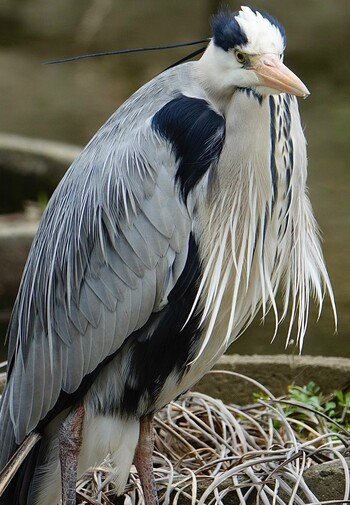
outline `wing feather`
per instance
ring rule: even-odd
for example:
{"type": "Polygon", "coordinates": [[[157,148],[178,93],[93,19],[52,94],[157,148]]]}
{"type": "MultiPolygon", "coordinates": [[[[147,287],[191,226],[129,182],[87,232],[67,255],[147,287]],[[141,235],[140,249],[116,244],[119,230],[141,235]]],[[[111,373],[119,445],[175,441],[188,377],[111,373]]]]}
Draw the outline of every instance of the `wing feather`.
{"type": "MultiPolygon", "coordinates": [[[[99,301],[99,303],[105,305],[110,312],[115,312],[118,301],[116,294],[111,292],[106,285],[102,282],[96,282],[96,278],[91,276],[86,276],[86,284],[93,293],[95,294],[99,301]]],[[[100,280],[100,275],[99,278],[100,280]]]]}
{"type": "Polygon", "coordinates": [[[132,289],[136,289],[137,285],[138,276],[133,271],[127,263],[128,259],[126,257],[124,262],[122,258],[119,253],[116,249],[109,248],[105,250],[106,256],[106,261],[113,274],[117,276],[128,288],[132,289]]]}
{"type": "Polygon", "coordinates": [[[45,358],[43,354],[44,349],[40,341],[40,345],[32,346],[30,356],[25,363],[27,383],[23,392],[25,396],[21,400],[20,408],[21,408],[19,416],[24,419],[24,411],[27,422],[25,426],[25,432],[28,433],[29,429],[30,420],[36,424],[39,422],[43,406],[46,386],[45,379],[47,374],[45,372],[45,358]],[[36,380],[37,377],[41,377],[41,381],[36,380]]]}
{"type": "Polygon", "coordinates": [[[110,265],[102,265],[99,272],[99,279],[101,284],[101,288],[107,290],[111,295],[116,297],[117,302],[123,302],[124,298],[125,289],[127,288],[127,284],[122,281],[117,275],[111,275],[110,265]]]}
{"type": "Polygon", "coordinates": [[[139,260],[138,256],[134,252],[127,239],[124,234],[120,234],[113,250],[119,257],[120,259],[131,272],[129,277],[132,278],[134,285],[136,281],[135,276],[139,278],[143,278],[145,271],[145,265],[141,262],[139,260]]]}
{"type": "MultiPolygon", "coordinates": [[[[83,376],[84,364],[84,355],[83,340],[91,337],[86,334],[84,336],[80,335],[79,338],[75,339],[69,353],[68,359],[67,378],[66,383],[64,383],[62,389],[67,392],[70,393],[74,392],[79,386],[81,382],[83,376]]],[[[87,333],[89,333],[93,327],[90,324],[88,327],[87,333]]]]}
{"type": "MultiPolygon", "coordinates": [[[[65,304],[61,303],[62,304],[56,304],[54,308],[54,316],[55,326],[54,328],[56,333],[60,339],[64,344],[69,346],[73,340],[80,335],[79,329],[75,326],[77,325],[70,324],[70,319],[68,313],[68,308],[65,304]]],[[[35,332],[35,334],[40,335],[44,334],[45,324],[40,317],[40,326],[38,323],[38,328],[35,332]]],[[[43,336],[40,338],[44,338],[43,336]]]]}
{"type": "Polygon", "coordinates": [[[143,264],[145,270],[152,270],[156,267],[157,257],[154,253],[152,253],[148,243],[142,236],[135,225],[132,229],[131,229],[129,228],[125,230],[122,230],[125,239],[131,247],[136,259],[143,264]]]}
{"type": "Polygon", "coordinates": [[[137,230],[149,246],[151,253],[157,258],[165,256],[169,246],[169,242],[164,235],[160,234],[144,214],[141,214],[138,218],[134,225],[137,230]]]}
{"type": "MultiPolygon", "coordinates": [[[[88,320],[80,310],[78,305],[79,301],[76,302],[72,297],[68,306],[68,319],[67,324],[69,325],[69,329],[73,324],[75,330],[77,330],[78,334],[85,334],[89,323],[88,320]]],[[[61,325],[61,322],[56,323],[61,325]]]]}
{"type": "Polygon", "coordinates": [[[169,239],[173,236],[175,225],[167,209],[168,205],[168,198],[164,198],[160,190],[155,192],[155,197],[150,200],[145,200],[142,210],[145,215],[157,231],[167,239],[169,239]],[[162,209],[161,213],[158,209],[162,209]]]}
{"type": "MultiPolygon", "coordinates": [[[[55,405],[58,398],[61,390],[62,378],[62,371],[61,366],[57,366],[53,375],[50,369],[48,366],[44,366],[45,374],[45,395],[43,404],[42,408],[42,412],[40,412],[40,419],[43,412],[48,412],[53,405],[55,405]]],[[[43,358],[45,361],[49,351],[48,341],[44,334],[41,338],[41,345],[43,356],[43,358]]],[[[56,357],[57,361],[61,364],[62,345],[57,345],[56,357]]]]}
{"type": "MultiPolygon", "coordinates": [[[[94,371],[103,360],[117,351],[131,334],[145,325],[153,313],[161,310],[167,303],[167,298],[179,279],[186,263],[191,226],[189,212],[176,184],[176,173],[178,162],[167,141],[151,128],[152,117],[176,92],[163,86],[161,76],[159,88],[150,87],[149,92],[154,92],[154,101],[148,97],[146,104],[141,102],[142,93],[136,95],[117,111],[96,135],[70,168],[51,199],[41,222],[26,266],[9,331],[9,371],[8,386],[3,399],[2,408],[5,430],[9,427],[9,412],[17,444],[46,417],[49,412],[54,410],[61,393],[72,394],[80,387],[86,375],[94,371]],[[132,110],[139,110],[140,117],[136,117],[132,110]]],[[[0,442],[0,466],[3,461],[0,442]]]]}
{"type": "MultiPolygon", "coordinates": [[[[93,288],[90,287],[88,282],[86,281],[81,285],[79,304],[79,310],[91,326],[93,326],[95,329],[99,327],[101,318],[102,306],[101,302],[97,296],[93,288]]],[[[93,285],[97,285],[96,281],[93,285]]]]}

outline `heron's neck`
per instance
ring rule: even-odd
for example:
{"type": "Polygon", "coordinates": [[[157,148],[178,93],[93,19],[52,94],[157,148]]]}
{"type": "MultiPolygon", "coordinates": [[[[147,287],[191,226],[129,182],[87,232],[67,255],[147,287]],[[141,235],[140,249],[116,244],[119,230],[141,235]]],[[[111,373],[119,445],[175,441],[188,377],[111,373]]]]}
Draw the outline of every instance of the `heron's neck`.
{"type": "Polygon", "coordinates": [[[230,102],[233,94],[236,89],[228,79],[225,65],[222,59],[222,51],[217,51],[217,49],[212,42],[211,42],[202,56],[195,64],[195,78],[208,97],[211,103],[222,113],[224,113],[230,102]]]}
{"type": "MultiPolygon", "coordinates": [[[[225,142],[210,190],[210,197],[198,207],[199,228],[201,232],[200,244],[204,270],[203,279],[201,285],[202,297],[205,301],[203,311],[209,321],[207,329],[208,343],[213,332],[213,338],[219,339],[218,347],[222,353],[232,339],[236,338],[259,309],[265,288],[264,280],[261,276],[268,278],[265,285],[272,285],[273,255],[265,254],[264,245],[267,238],[276,241],[275,228],[268,220],[271,216],[267,210],[272,200],[269,147],[270,143],[269,114],[269,106],[241,92],[234,95],[226,108],[226,133],[225,142]]],[[[272,296],[280,280],[275,279],[272,296]]]]}
{"type": "Polygon", "coordinates": [[[236,91],[226,111],[226,133],[225,144],[217,167],[217,177],[212,187],[211,198],[198,207],[201,235],[200,243],[204,272],[200,288],[204,302],[203,312],[207,317],[207,330],[205,344],[211,338],[220,339],[218,346],[222,352],[230,342],[239,335],[251,321],[261,306],[263,315],[272,307],[275,314],[276,329],[291,307],[291,315],[287,343],[295,318],[297,322],[297,341],[301,348],[306,328],[310,291],[314,289],[321,307],[324,287],[328,290],[333,304],[333,295],[318,242],[317,231],[306,192],[306,150],[296,102],[284,95],[277,97],[267,97],[260,102],[257,98],[244,91],[236,91]],[[275,297],[280,285],[284,288],[282,310],[279,314],[275,297]]]}

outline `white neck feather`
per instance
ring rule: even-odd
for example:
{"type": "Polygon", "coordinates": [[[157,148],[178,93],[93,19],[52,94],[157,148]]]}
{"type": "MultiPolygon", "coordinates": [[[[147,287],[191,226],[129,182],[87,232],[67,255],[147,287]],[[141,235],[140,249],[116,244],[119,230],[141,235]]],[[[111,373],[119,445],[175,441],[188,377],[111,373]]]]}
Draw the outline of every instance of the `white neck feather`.
{"type": "Polygon", "coordinates": [[[329,294],[335,315],[335,305],[331,286],[324,262],[319,241],[317,227],[306,191],[306,172],[307,166],[305,141],[301,127],[296,100],[286,101],[284,94],[273,98],[277,129],[276,134],[275,156],[278,181],[274,190],[271,169],[270,148],[270,97],[266,98],[261,105],[254,97],[240,91],[235,93],[226,114],[227,126],[225,146],[217,169],[217,179],[211,191],[210,199],[200,202],[198,212],[201,250],[204,272],[194,309],[200,305],[203,312],[201,323],[205,328],[204,336],[197,360],[213,338],[219,351],[214,356],[221,354],[234,339],[238,337],[251,322],[261,307],[263,316],[272,308],[275,314],[276,332],[280,323],[290,310],[290,325],[286,338],[287,344],[290,338],[294,321],[296,322],[296,340],[301,351],[307,326],[310,295],[314,296],[321,311],[325,290],[329,294]],[[282,314],[277,313],[276,295],[279,288],[284,296],[282,314]],[[294,144],[290,144],[279,129],[286,127],[287,119],[294,144]],[[293,158],[289,187],[287,192],[287,170],[290,163],[290,153],[293,158]]]}

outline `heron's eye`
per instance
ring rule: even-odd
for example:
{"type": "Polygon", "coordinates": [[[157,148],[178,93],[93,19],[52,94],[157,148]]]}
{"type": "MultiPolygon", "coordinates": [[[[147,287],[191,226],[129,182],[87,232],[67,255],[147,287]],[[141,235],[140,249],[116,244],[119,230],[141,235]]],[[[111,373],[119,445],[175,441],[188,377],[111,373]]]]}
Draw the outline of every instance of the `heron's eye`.
{"type": "Polygon", "coordinates": [[[242,64],[246,63],[247,59],[246,55],[243,53],[239,51],[235,51],[235,57],[238,63],[242,64]]]}

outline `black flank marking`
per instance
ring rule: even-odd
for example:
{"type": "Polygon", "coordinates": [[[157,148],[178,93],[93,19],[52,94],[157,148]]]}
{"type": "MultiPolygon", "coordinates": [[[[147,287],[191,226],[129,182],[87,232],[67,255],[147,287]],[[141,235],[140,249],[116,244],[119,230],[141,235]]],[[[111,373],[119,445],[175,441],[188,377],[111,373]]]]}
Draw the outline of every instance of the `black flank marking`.
{"type": "Polygon", "coordinates": [[[270,136],[271,140],[270,151],[270,169],[273,188],[273,195],[271,209],[271,215],[273,212],[274,208],[277,197],[277,193],[278,175],[275,156],[276,140],[276,121],[275,106],[275,102],[273,96],[269,96],[270,114],[270,136]]]}
{"type": "Polygon", "coordinates": [[[198,284],[200,280],[201,272],[198,247],[192,234],[189,241],[188,257],[184,269],[175,286],[168,296],[168,304],[160,313],[154,314],[150,326],[154,328],[153,333],[145,338],[145,327],[132,334],[133,343],[131,349],[130,371],[131,379],[126,382],[121,404],[113,408],[121,409],[122,414],[131,415],[137,413],[140,399],[146,395],[149,399],[149,412],[154,409],[153,404],[169,375],[175,372],[179,381],[186,372],[187,365],[194,357],[197,350],[198,342],[201,332],[198,328],[200,313],[195,313],[184,327],[184,325],[191,310],[197,293],[198,284]]]}
{"type": "Polygon", "coordinates": [[[179,185],[182,198],[186,201],[188,194],[196,185],[209,169],[215,167],[221,153],[225,137],[225,119],[211,108],[205,100],[180,95],[168,103],[153,116],[152,127],[158,134],[171,143],[176,159],[179,163],[176,175],[176,180],[179,185]]]}

